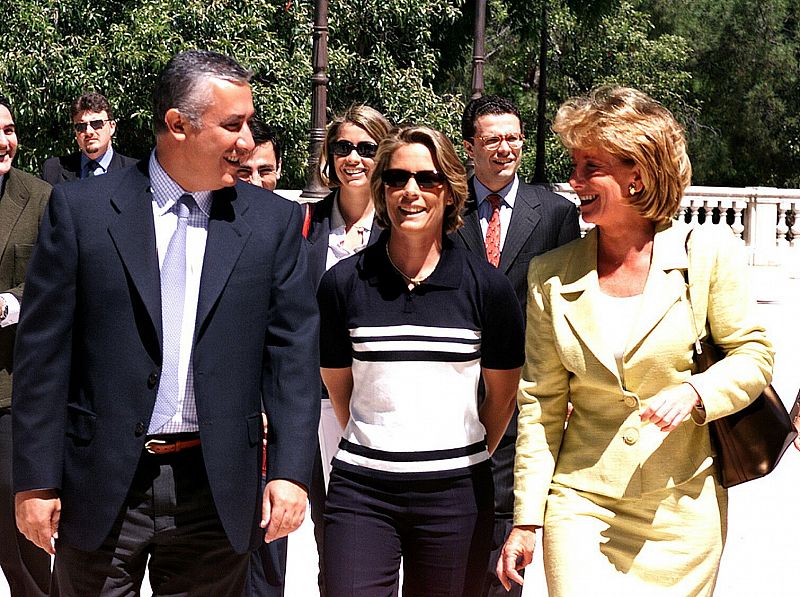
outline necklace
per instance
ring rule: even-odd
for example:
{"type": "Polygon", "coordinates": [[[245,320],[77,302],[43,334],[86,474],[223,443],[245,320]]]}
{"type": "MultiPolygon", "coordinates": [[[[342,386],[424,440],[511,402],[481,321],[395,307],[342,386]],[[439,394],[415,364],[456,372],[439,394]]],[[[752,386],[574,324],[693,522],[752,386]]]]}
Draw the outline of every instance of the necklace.
{"type": "Polygon", "coordinates": [[[414,288],[416,288],[425,282],[430,275],[430,274],[423,276],[415,277],[411,277],[404,273],[393,261],[390,255],[389,250],[388,241],[385,246],[386,248],[386,254],[390,264],[395,270],[398,273],[414,288]]]}

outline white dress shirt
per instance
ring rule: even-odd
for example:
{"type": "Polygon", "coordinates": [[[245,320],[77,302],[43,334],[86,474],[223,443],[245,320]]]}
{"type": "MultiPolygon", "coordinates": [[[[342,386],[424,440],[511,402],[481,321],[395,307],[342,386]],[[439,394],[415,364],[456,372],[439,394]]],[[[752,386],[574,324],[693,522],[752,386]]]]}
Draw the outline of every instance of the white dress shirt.
{"type": "MultiPolygon", "coordinates": [[[[197,307],[212,198],[211,190],[191,193],[199,209],[193,209],[188,223],[186,237],[186,281],[179,358],[179,408],[171,420],[158,430],[150,429],[150,433],[173,433],[198,431],[194,388],[193,369],[191,363],[197,307]]],[[[158,162],[154,150],[150,156],[149,169],[153,199],[152,206],[159,264],[161,268],[170,241],[177,227],[177,214],[172,210],[175,204],[186,191],[170,178],[158,162]]]]}
{"type": "MultiPolygon", "coordinates": [[[[513,181],[495,193],[501,196],[502,200],[500,207],[500,250],[502,252],[511,218],[519,185],[519,178],[515,175],[513,181]]],[[[477,177],[473,177],[475,194],[478,206],[478,212],[483,238],[485,240],[492,213],[492,207],[485,197],[493,193],[479,181],[477,177]]]]}

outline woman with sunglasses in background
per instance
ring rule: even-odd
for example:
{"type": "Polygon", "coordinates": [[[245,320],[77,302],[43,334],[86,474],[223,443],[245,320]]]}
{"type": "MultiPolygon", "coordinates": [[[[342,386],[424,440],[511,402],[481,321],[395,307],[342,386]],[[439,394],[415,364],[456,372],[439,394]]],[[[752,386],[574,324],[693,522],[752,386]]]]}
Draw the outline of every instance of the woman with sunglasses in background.
{"type": "Polygon", "coordinates": [[[522,313],[508,279],[482,259],[452,245],[446,235],[461,226],[461,211],[468,193],[464,168],[446,136],[426,127],[397,129],[379,145],[371,181],[376,223],[385,229],[376,243],[354,257],[342,261],[324,275],[319,288],[322,375],[344,434],[333,462],[325,513],[326,584],[330,595],[375,597],[390,594],[397,583],[401,556],[404,563],[403,595],[479,596],[490,550],[493,525],[493,493],[489,457],[510,420],[524,349],[522,313]],[[482,374],[487,397],[478,409],[477,388],[482,374]]]}
{"type": "MultiPolygon", "coordinates": [[[[355,105],[337,117],[328,125],[320,159],[321,180],[333,190],[327,197],[313,206],[307,238],[310,243],[309,254],[309,267],[314,283],[318,284],[323,274],[339,261],[356,253],[377,240],[381,229],[374,224],[374,212],[369,183],[379,142],[388,135],[391,125],[383,115],[369,106],[355,105]]],[[[315,465],[310,493],[316,540],[319,552],[321,597],[325,597],[322,514],[331,460],[338,446],[342,430],[334,414],[323,384],[319,433],[320,445],[319,457],[315,465]]]]}

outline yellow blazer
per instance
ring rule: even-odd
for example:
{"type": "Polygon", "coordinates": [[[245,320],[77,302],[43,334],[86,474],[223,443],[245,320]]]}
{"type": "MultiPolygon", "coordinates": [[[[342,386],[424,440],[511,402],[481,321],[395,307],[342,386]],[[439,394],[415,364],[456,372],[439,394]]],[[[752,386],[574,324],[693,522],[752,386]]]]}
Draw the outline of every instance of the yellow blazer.
{"type": "Polygon", "coordinates": [[[658,226],[653,244],[652,263],[629,340],[623,354],[621,375],[613,353],[613,343],[605,341],[597,324],[602,316],[596,261],[598,230],[590,231],[587,236],[533,259],[528,271],[529,291],[526,339],[526,361],[518,391],[519,431],[516,445],[514,524],[519,525],[542,525],[550,482],[614,498],[632,498],[683,483],[713,466],[713,453],[707,428],[688,419],[669,434],[650,423],[642,424],[640,414],[658,391],[689,380],[702,397],[709,421],[743,408],[770,383],[774,352],[762,326],[757,322],[747,282],[744,248],[726,226],[700,226],[692,234],[688,259],[685,247],[689,227],[677,221],[658,226]],[[697,329],[704,330],[707,315],[712,338],[728,355],[704,373],[694,374],[693,347],[695,337],[684,274],[691,259],[690,279],[697,329]],[[565,421],[568,401],[574,409],[565,430],[565,421]]]}

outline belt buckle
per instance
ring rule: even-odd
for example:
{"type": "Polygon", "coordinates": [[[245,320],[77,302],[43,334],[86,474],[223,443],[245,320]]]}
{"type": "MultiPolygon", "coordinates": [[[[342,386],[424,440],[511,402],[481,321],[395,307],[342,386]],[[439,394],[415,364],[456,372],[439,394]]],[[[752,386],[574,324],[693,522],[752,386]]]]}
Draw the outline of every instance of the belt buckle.
{"type": "Polygon", "coordinates": [[[164,453],[166,451],[163,449],[159,450],[159,448],[163,448],[167,447],[168,442],[167,441],[154,438],[150,438],[144,445],[145,451],[152,455],[156,455],[164,453]]]}

